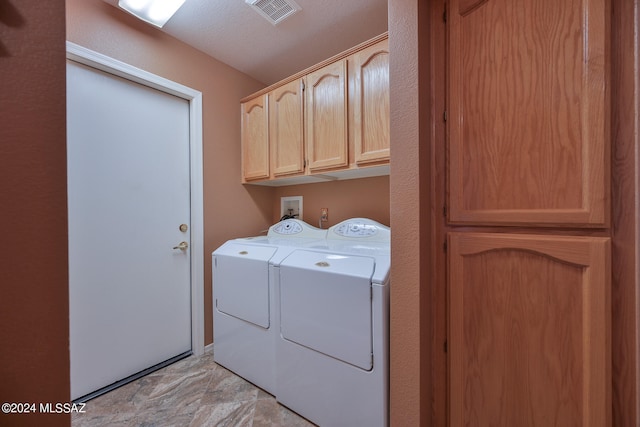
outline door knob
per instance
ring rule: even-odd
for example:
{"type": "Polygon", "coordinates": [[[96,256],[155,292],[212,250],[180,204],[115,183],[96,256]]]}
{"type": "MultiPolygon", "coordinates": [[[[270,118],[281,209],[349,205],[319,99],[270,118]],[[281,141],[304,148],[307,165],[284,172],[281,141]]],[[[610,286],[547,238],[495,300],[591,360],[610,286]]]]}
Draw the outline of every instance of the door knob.
{"type": "Polygon", "coordinates": [[[183,241],[179,243],[178,246],[172,248],[175,249],[179,249],[184,251],[185,250],[188,248],[188,243],[185,241],[183,241]]]}

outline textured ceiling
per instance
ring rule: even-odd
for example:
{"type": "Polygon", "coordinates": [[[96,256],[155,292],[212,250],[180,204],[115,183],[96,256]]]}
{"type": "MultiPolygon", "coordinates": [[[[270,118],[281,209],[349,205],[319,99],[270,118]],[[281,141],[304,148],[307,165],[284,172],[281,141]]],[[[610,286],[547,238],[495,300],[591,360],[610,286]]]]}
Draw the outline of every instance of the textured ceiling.
{"type": "MultiPolygon", "coordinates": [[[[275,26],[242,0],[188,0],[161,30],[268,85],[278,81],[371,38],[387,31],[387,0],[294,0],[303,9],[275,26]]],[[[103,0],[113,5],[117,5],[117,0],[103,0]]]]}

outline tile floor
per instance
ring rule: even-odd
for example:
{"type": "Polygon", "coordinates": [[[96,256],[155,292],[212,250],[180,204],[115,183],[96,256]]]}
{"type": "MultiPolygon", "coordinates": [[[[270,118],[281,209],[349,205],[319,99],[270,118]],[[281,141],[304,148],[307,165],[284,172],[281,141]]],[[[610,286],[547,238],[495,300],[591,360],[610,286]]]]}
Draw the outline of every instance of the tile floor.
{"type": "Polygon", "coordinates": [[[212,351],[206,351],[204,355],[199,357],[189,357],[87,402],[84,413],[72,415],[72,427],[171,427],[234,426],[251,427],[275,426],[282,427],[311,427],[315,425],[275,402],[275,398],[214,362],[212,351]]]}

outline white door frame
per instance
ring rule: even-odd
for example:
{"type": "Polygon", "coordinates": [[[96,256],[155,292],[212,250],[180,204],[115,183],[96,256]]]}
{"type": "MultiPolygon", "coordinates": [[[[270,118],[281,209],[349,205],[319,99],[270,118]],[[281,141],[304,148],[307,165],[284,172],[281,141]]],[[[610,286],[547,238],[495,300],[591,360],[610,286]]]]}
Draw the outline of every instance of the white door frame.
{"type": "Polygon", "coordinates": [[[191,241],[190,245],[191,265],[191,331],[192,351],[194,355],[200,355],[204,353],[204,292],[203,197],[202,138],[202,93],[190,88],[161,77],[67,41],[66,46],[66,58],[71,60],[184,99],[189,102],[190,127],[190,211],[191,241]]]}

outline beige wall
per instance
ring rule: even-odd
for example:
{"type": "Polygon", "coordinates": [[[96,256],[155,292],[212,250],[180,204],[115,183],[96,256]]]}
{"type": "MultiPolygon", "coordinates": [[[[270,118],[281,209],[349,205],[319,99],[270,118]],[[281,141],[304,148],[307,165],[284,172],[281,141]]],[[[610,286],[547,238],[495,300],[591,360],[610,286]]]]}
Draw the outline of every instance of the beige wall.
{"type": "MultiPolygon", "coordinates": [[[[2,243],[0,247],[0,402],[67,402],[70,394],[69,379],[68,266],[67,255],[65,68],[64,28],[65,10],[63,1],[20,0],[1,2],[0,9],[0,220],[2,226],[2,243]]],[[[64,426],[70,424],[70,416],[62,414],[0,414],[0,426],[64,426]]]]}
{"type": "Polygon", "coordinates": [[[367,217],[389,226],[389,176],[378,177],[291,186],[276,188],[273,200],[273,222],[280,219],[281,197],[296,196],[303,196],[303,220],[312,225],[319,227],[320,208],[329,208],[329,217],[327,222],[322,223],[322,228],[327,228],[349,218],[358,217],[367,217]]]}

